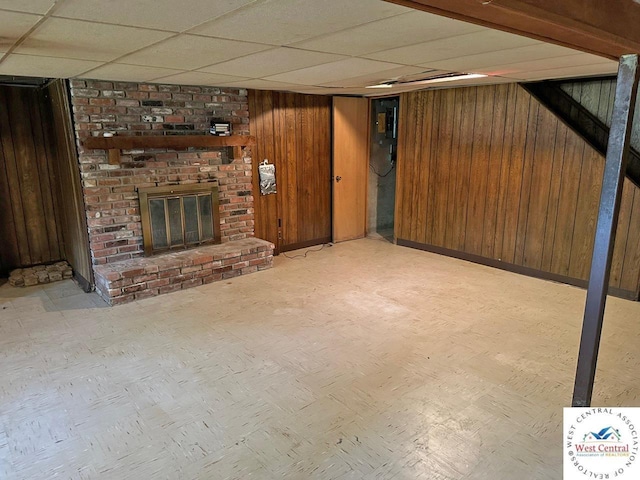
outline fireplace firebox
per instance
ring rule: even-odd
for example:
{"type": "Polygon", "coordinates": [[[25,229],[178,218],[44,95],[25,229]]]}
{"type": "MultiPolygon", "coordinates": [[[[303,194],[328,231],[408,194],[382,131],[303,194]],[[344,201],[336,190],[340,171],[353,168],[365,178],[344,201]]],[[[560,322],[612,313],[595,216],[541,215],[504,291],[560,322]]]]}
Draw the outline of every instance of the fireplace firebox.
{"type": "Polygon", "coordinates": [[[181,250],[205,244],[221,243],[218,192],[217,181],[200,184],[174,185],[138,189],[145,256],[173,250],[181,250]]]}

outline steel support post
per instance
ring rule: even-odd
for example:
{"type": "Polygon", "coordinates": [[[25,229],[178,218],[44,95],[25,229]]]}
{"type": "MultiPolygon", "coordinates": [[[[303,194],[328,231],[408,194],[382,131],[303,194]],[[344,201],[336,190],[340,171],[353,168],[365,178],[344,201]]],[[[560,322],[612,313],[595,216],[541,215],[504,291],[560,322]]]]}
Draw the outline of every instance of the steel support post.
{"type": "Polygon", "coordinates": [[[620,59],[612,118],[608,144],[596,231],[577,366],[572,405],[576,407],[590,406],[602,329],[603,319],[610,274],[610,270],[621,197],[629,149],[629,144],[639,78],[638,55],[624,55],[620,59]]]}

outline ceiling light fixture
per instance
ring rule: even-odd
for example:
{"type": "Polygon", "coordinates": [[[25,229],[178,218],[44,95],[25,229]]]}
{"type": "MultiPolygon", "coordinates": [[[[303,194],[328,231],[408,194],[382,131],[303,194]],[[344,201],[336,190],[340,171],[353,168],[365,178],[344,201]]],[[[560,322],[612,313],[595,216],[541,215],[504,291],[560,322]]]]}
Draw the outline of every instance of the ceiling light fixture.
{"type": "Polygon", "coordinates": [[[395,80],[364,87],[373,89],[384,88],[390,88],[396,86],[407,86],[431,84],[455,81],[488,77],[488,74],[466,73],[451,73],[418,80],[408,81],[401,81],[395,80]]]}
{"type": "Polygon", "coordinates": [[[395,83],[382,83],[380,84],[373,85],[369,86],[367,86],[364,88],[375,89],[392,88],[394,84],[395,83]]]}

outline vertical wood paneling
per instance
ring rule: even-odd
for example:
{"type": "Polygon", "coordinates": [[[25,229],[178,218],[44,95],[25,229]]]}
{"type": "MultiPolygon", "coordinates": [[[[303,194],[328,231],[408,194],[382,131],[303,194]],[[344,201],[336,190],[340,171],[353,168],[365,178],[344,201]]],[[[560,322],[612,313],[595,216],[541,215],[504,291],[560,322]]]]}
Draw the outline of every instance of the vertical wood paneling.
{"type": "Polygon", "coordinates": [[[514,263],[521,265],[525,265],[525,253],[526,229],[529,219],[531,192],[531,186],[534,160],[537,143],[537,136],[539,123],[539,104],[531,98],[529,104],[529,114],[527,124],[527,130],[520,194],[518,218],[514,259],[514,263]]]}
{"type": "Polygon", "coordinates": [[[531,192],[528,208],[526,230],[524,244],[524,252],[523,265],[537,269],[541,269],[547,217],[551,173],[553,165],[553,158],[557,129],[557,120],[555,116],[545,109],[538,109],[537,132],[533,166],[532,165],[531,192]]]}
{"type": "Polygon", "coordinates": [[[462,135],[458,134],[461,127],[463,113],[462,108],[464,104],[463,99],[463,89],[455,89],[453,92],[455,97],[451,106],[453,110],[453,115],[451,145],[450,155],[446,164],[448,169],[446,178],[447,194],[447,219],[445,233],[445,241],[444,245],[458,245],[458,239],[457,231],[461,226],[460,222],[456,223],[457,200],[458,194],[458,185],[461,185],[460,176],[460,156],[459,152],[462,135]]]}
{"type": "Polygon", "coordinates": [[[430,171],[429,165],[423,168],[424,163],[429,164],[432,140],[431,130],[433,123],[433,103],[434,95],[429,92],[424,98],[421,110],[423,113],[418,120],[420,120],[416,125],[416,130],[421,133],[421,139],[420,143],[416,145],[417,149],[416,154],[416,172],[418,184],[421,188],[416,189],[413,202],[415,206],[415,237],[424,242],[427,227],[426,222],[428,202],[428,190],[430,171]]]}
{"type": "MultiPolygon", "coordinates": [[[[626,242],[625,254],[623,262],[620,284],[621,288],[627,288],[628,285],[637,285],[640,271],[640,190],[637,188],[632,188],[633,195],[632,210],[626,242]]],[[[626,239],[617,237],[616,242],[625,240],[626,239]]]]}
{"type": "Polygon", "coordinates": [[[254,149],[254,180],[255,236],[274,242],[278,252],[307,245],[329,241],[331,234],[331,186],[330,182],[331,162],[330,144],[331,140],[331,120],[330,97],[263,91],[249,91],[250,131],[256,137],[257,143],[254,149]],[[258,164],[265,158],[276,166],[277,194],[261,196],[259,186],[258,164]]]}
{"type": "MultiPolygon", "coordinates": [[[[588,277],[603,169],[604,159],[517,84],[408,93],[401,96],[396,215],[398,239],[402,242],[438,247],[479,259],[486,258],[488,263],[560,276],[568,281],[585,281],[588,277]]],[[[630,297],[638,294],[640,273],[640,193],[631,183],[626,181],[614,255],[611,285],[630,297]]],[[[607,101],[595,97],[611,95],[606,88],[586,89],[576,84],[571,92],[598,103],[602,114],[608,109],[607,101]]]]}
{"type": "Polygon", "coordinates": [[[587,145],[584,150],[582,161],[582,169],[578,197],[579,201],[576,210],[576,219],[571,250],[570,272],[578,278],[588,278],[594,241],[594,235],[598,211],[604,163],[602,157],[587,145]]]}
{"type": "Polygon", "coordinates": [[[458,171],[459,175],[456,184],[456,193],[455,198],[456,206],[454,220],[454,236],[456,249],[463,251],[466,237],[466,225],[469,203],[470,198],[468,194],[471,181],[470,177],[473,154],[473,134],[475,127],[476,99],[477,87],[462,89],[463,95],[462,119],[460,126],[460,130],[458,156],[458,171]]]}
{"type": "MultiPolygon", "coordinates": [[[[477,231],[484,232],[485,220],[485,211],[487,196],[487,179],[490,161],[489,156],[491,145],[491,135],[493,122],[476,122],[477,127],[473,131],[472,144],[473,152],[470,157],[469,196],[469,203],[467,207],[467,219],[465,231],[477,231]]],[[[475,118],[493,118],[494,102],[494,88],[478,88],[475,112],[475,118]]],[[[483,235],[465,236],[465,251],[478,255],[482,253],[483,235]]]]}
{"type": "Polygon", "coordinates": [[[73,268],[75,277],[85,290],[89,291],[93,284],[93,272],[91,264],[88,233],[84,200],[72,121],[67,86],[64,80],[57,80],[47,86],[45,100],[50,108],[43,109],[44,123],[49,127],[45,131],[45,137],[54,149],[52,169],[54,173],[54,197],[58,219],[64,247],[64,257],[73,268]]]}
{"type": "MultiPolygon", "coordinates": [[[[502,88],[497,89],[496,96],[496,103],[506,104],[505,125],[504,134],[497,137],[495,155],[501,154],[501,159],[499,176],[497,210],[496,213],[496,225],[494,235],[494,239],[493,254],[484,255],[490,258],[495,258],[501,261],[504,257],[504,237],[506,217],[506,213],[508,202],[508,192],[509,180],[511,177],[512,159],[511,152],[511,140],[514,134],[517,97],[516,95],[517,87],[514,83],[506,87],[506,91],[502,88]]],[[[496,173],[492,171],[488,174],[495,177],[496,173]]]]}
{"type": "Polygon", "coordinates": [[[46,124],[42,116],[42,99],[37,89],[1,86],[0,91],[0,146],[2,150],[0,169],[0,183],[2,202],[6,209],[3,213],[1,226],[3,244],[1,254],[4,273],[9,269],[17,267],[52,262],[63,258],[62,238],[55,206],[53,187],[55,180],[51,169],[53,149],[49,142],[45,141],[44,128],[46,124]]]}
{"type": "MultiPolygon", "coordinates": [[[[275,157],[272,97],[269,92],[257,91],[250,91],[248,96],[250,115],[250,133],[255,136],[257,142],[252,151],[253,161],[252,175],[253,181],[254,211],[254,230],[255,236],[272,242],[277,248],[278,242],[277,204],[275,195],[262,196],[260,192],[258,166],[265,159],[274,164],[275,157]]],[[[282,173],[280,172],[279,178],[282,179],[282,173]]],[[[282,187],[277,185],[281,192],[282,187]]]]}
{"type": "Polygon", "coordinates": [[[29,248],[25,209],[23,205],[23,197],[21,189],[21,176],[16,159],[22,149],[17,145],[13,145],[20,140],[15,138],[11,129],[11,125],[15,116],[10,104],[10,99],[14,89],[0,87],[0,97],[2,101],[0,105],[0,138],[4,152],[3,158],[5,164],[3,169],[6,175],[8,191],[2,192],[2,196],[10,197],[10,202],[17,244],[18,262],[13,267],[33,264],[29,248]]]}
{"type": "Polygon", "coordinates": [[[560,201],[560,191],[562,183],[562,177],[564,166],[565,151],[567,134],[567,127],[559,121],[556,125],[556,135],[553,154],[553,162],[550,182],[547,212],[545,226],[545,234],[543,244],[542,262],[540,268],[543,271],[552,271],[552,265],[557,222],[558,216],[558,209],[560,201]]]}
{"type": "Polygon", "coordinates": [[[5,128],[8,124],[4,90],[0,89],[0,194],[0,241],[2,245],[0,256],[0,274],[4,274],[14,267],[21,265],[18,237],[18,231],[20,219],[16,219],[14,212],[14,204],[17,192],[11,190],[10,179],[11,166],[8,161],[13,161],[13,153],[11,137],[6,134],[5,128]]]}
{"type": "Polygon", "coordinates": [[[614,252],[612,260],[610,279],[610,284],[620,288],[622,280],[622,271],[624,266],[623,262],[626,256],[626,252],[628,245],[631,216],[633,211],[634,193],[636,188],[629,179],[625,179],[624,183],[616,235],[621,238],[614,243],[614,252]]]}
{"type": "MultiPolygon", "coordinates": [[[[435,98],[439,99],[438,116],[433,120],[438,129],[438,142],[432,149],[433,161],[431,166],[435,171],[435,179],[430,188],[433,199],[431,216],[433,220],[431,234],[431,244],[439,246],[445,246],[447,226],[448,184],[450,176],[450,164],[441,161],[440,157],[451,158],[451,153],[453,137],[453,109],[449,107],[455,100],[455,90],[445,90],[435,98]]],[[[396,180],[396,188],[400,187],[400,182],[396,180]]]]}
{"type": "Polygon", "coordinates": [[[483,231],[482,251],[479,253],[483,256],[492,257],[494,253],[495,241],[497,237],[496,233],[498,228],[498,210],[500,186],[500,182],[503,175],[503,140],[505,135],[508,102],[501,101],[497,94],[497,88],[492,86],[492,100],[493,108],[492,119],[493,117],[490,143],[490,147],[488,153],[488,164],[485,172],[487,184],[486,197],[486,207],[483,231]]]}
{"type": "Polygon", "coordinates": [[[527,121],[529,117],[530,97],[521,89],[515,89],[515,103],[514,126],[513,135],[511,139],[505,137],[505,144],[509,150],[510,160],[509,176],[507,180],[506,193],[505,218],[503,233],[503,241],[502,254],[500,260],[509,263],[515,263],[517,232],[518,225],[523,177],[525,149],[527,134],[527,121]]]}
{"type": "MultiPolygon", "coordinates": [[[[396,181],[396,199],[394,207],[394,218],[404,218],[408,216],[402,210],[406,207],[405,195],[406,189],[411,186],[411,182],[402,182],[396,181]]],[[[398,157],[408,159],[409,155],[405,151],[409,144],[407,139],[411,136],[409,132],[410,124],[406,122],[398,122],[398,148],[397,153],[398,157]]],[[[407,222],[394,222],[394,237],[402,239],[405,234],[404,229],[407,222]]],[[[409,104],[411,99],[407,96],[401,96],[399,103],[399,112],[409,112],[409,104]]],[[[407,165],[406,161],[401,164],[396,164],[396,178],[400,177],[405,178],[407,165]]],[[[405,114],[403,118],[408,118],[408,113],[405,114]]]]}
{"type": "Polygon", "coordinates": [[[565,157],[555,229],[556,233],[554,243],[551,271],[561,275],[570,275],[569,264],[571,256],[571,248],[576,217],[576,210],[582,165],[582,158],[585,145],[574,132],[568,130],[565,146],[565,157]]]}

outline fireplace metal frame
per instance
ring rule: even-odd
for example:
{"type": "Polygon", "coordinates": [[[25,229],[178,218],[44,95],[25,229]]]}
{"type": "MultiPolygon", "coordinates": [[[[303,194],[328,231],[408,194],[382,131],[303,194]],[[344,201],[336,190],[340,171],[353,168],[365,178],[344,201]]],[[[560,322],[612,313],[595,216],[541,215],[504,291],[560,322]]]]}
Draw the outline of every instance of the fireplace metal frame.
{"type": "MultiPolygon", "coordinates": [[[[138,188],[139,197],[144,249],[145,255],[153,255],[175,250],[183,250],[205,244],[217,244],[221,243],[221,235],[218,190],[218,183],[216,181],[198,184],[174,185],[155,187],[138,188]],[[177,198],[193,194],[198,195],[209,191],[211,194],[213,229],[213,238],[205,241],[160,249],[154,249],[150,215],[149,208],[149,201],[155,198],[177,198]]],[[[182,220],[184,226],[184,214],[182,220]]]]}

